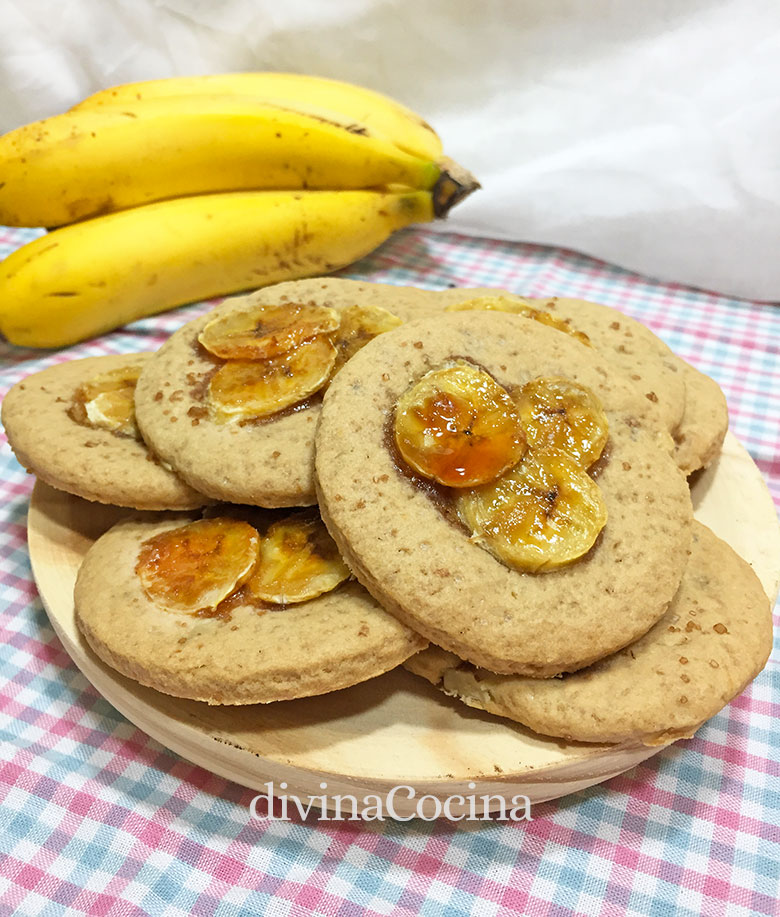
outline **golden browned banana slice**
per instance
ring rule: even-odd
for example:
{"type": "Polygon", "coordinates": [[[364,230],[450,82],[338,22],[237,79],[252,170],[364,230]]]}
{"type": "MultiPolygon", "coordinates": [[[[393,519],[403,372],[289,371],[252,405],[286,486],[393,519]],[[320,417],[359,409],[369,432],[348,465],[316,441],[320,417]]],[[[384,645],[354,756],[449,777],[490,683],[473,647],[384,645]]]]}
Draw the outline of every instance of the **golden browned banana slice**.
{"type": "Polygon", "coordinates": [[[140,439],[135,421],[134,398],[135,387],[140,373],[140,366],[126,366],[98,375],[81,385],[76,393],[70,414],[77,422],[137,439],[140,439]]]}
{"type": "Polygon", "coordinates": [[[566,379],[540,377],[525,384],[517,397],[521,420],[530,450],[547,450],[552,449],[564,451],[586,470],[599,458],[608,439],[608,421],[598,397],[587,387],[566,379]]]}
{"type": "Polygon", "coordinates": [[[327,334],[302,343],[294,349],[265,360],[230,360],[218,369],[209,383],[208,399],[216,420],[221,422],[266,417],[299,403],[320,389],[329,378],[336,360],[337,351],[327,334]]]}
{"type": "Polygon", "coordinates": [[[246,311],[229,313],[208,323],[198,335],[198,340],[209,352],[223,359],[238,360],[264,360],[292,350],[302,343],[319,335],[331,333],[339,327],[339,315],[336,310],[313,304],[285,304],[278,305],[261,305],[246,311]]]}
{"type": "Polygon", "coordinates": [[[229,518],[220,517],[199,520],[154,536],[141,545],[136,570],[144,590],[150,599],[169,609],[191,613],[212,610],[224,599],[245,583],[254,569],[258,560],[260,538],[256,530],[245,522],[229,518]]]}
{"type": "Polygon", "coordinates": [[[295,514],[271,525],[260,543],[260,561],[247,586],[248,592],[255,598],[277,604],[287,604],[303,602],[333,590],[350,576],[350,571],[342,559],[333,540],[316,512],[309,511],[295,514]]]}
{"type": "Polygon", "coordinates": [[[472,533],[472,541],[482,546],[508,566],[527,572],[547,572],[569,564],[581,557],[591,548],[607,520],[607,510],[599,487],[571,457],[561,451],[529,452],[519,464],[495,483],[459,493],[456,504],[459,517],[472,533]]]}
{"type": "Polygon", "coordinates": [[[373,305],[354,305],[343,310],[339,327],[334,337],[338,352],[334,374],[358,351],[373,338],[403,324],[402,320],[387,310],[373,305]]]}
{"type": "Polygon", "coordinates": [[[446,307],[445,311],[460,311],[479,310],[507,312],[524,316],[568,334],[584,344],[591,346],[590,338],[585,333],[574,328],[570,321],[548,311],[534,308],[531,304],[520,298],[511,298],[507,296],[483,296],[452,304],[446,307]]]}
{"type": "Polygon", "coordinates": [[[445,485],[459,488],[470,487],[492,481],[520,460],[527,448],[517,408],[508,392],[486,372],[467,362],[461,361],[443,368],[430,371],[400,397],[396,410],[394,425],[395,441],[402,458],[420,475],[445,485]]]}

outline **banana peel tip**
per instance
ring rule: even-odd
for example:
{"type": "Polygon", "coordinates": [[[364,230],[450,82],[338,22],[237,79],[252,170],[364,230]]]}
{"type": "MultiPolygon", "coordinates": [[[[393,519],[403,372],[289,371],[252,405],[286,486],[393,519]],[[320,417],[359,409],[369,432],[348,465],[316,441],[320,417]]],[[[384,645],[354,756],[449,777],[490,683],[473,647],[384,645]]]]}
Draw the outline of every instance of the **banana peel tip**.
{"type": "Polygon", "coordinates": [[[434,214],[436,218],[444,218],[452,208],[481,187],[477,179],[466,169],[447,157],[442,157],[438,162],[441,172],[433,188],[432,193],[434,214]]]}

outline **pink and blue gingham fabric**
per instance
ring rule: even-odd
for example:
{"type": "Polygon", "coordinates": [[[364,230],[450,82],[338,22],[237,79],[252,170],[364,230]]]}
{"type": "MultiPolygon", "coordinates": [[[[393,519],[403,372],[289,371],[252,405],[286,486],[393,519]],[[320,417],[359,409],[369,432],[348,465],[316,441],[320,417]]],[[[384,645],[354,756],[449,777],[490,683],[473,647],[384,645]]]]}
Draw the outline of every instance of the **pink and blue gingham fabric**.
{"type": "MultiPolygon", "coordinates": [[[[254,794],[177,757],[134,727],[101,698],[70,661],[51,629],[32,580],[25,539],[27,504],[33,481],[16,463],[3,437],[0,446],[0,822],[0,915],[163,915],[167,917],[261,915],[275,917],[383,915],[505,917],[512,915],[675,915],[777,915],[780,911],[780,656],[777,646],[765,670],[746,692],[701,729],[695,738],[672,746],[624,775],[575,795],[534,807],[532,823],[370,823],[251,820],[248,807],[254,794]]],[[[531,296],[566,295],[592,299],[617,307],[646,323],[680,354],[721,383],[729,401],[732,428],[755,458],[780,506],[780,308],[656,282],[563,250],[409,229],[343,274],[356,278],[437,288],[453,285],[499,285],[531,296]]],[[[171,331],[206,308],[200,304],[159,316],[59,353],[22,350],[0,343],[0,397],[18,378],[71,357],[155,349],[171,331]]],[[[0,258],[35,235],[34,230],[0,230],[0,258]]]]}

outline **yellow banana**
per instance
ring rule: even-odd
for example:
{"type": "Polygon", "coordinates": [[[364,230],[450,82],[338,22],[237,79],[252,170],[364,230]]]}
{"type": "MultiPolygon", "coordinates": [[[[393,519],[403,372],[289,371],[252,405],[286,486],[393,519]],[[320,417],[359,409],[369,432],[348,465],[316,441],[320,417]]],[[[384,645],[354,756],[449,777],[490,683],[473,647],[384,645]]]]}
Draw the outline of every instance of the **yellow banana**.
{"type": "Polygon", "coordinates": [[[98,92],[75,106],[74,110],[116,107],[162,97],[218,94],[253,97],[255,101],[287,108],[327,119],[387,140],[411,155],[434,160],[442,155],[442,144],[434,130],[417,114],[387,96],[353,84],[305,74],[267,72],[247,72],[163,79],[126,84],[98,92]]]}
{"type": "Polygon", "coordinates": [[[411,156],[386,141],[353,133],[343,127],[295,112],[257,104],[244,98],[183,97],[151,100],[117,109],[70,112],[19,128],[0,138],[0,224],[55,227],[98,214],[186,195],[245,189],[358,189],[396,185],[428,191],[446,175],[434,161],[411,156]]]}
{"type": "Polygon", "coordinates": [[[329,272],[344,266],[370,252],[398,228],[435,218],[433,195],[428,191],[390,192],[366,191],[262,191],[202,195],[162,202],[103,216],[53,231],[16,250],[0,264],[0,330],[12,344],[34,347],[62,347],[180,304],[257,287],[271,283],[329,272]]]}

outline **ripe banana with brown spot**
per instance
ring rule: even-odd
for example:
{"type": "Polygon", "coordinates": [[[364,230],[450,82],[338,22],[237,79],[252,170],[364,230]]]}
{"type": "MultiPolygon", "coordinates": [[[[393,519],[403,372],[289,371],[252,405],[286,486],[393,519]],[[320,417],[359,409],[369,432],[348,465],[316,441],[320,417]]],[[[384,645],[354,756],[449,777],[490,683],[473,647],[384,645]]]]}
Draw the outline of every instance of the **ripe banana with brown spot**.
{"type": "Polygon", "coordinates": [[[129,102],[122,107],[72,111],[25,126],[0,137],[0,225],[57,227],[101,214],[188,195],[238,190],[361,189],[396,186],[433,192],[451,202],[476,186],[472,177],[448,171],[446,163],[409,154],[383,138],[368,136],[322,118],[259,103],[242,96],[185,96],[129,102]],[[464,188],[452,188],[453,180],[464,188]]]}
{"type": "Polygon", "coordinates": [[[58,229],[16,250],[0,264],[0,330],[12,344],[33,347],[63,347],[180,304],[291,279],[330,272],[351,263],[373,250],[396,229],[434,219],[434,203],[431,191],[384,192],[374,191],[253,191],[186,197],[113,213],[58,229]]]}
{"type": "Polygon", "coordinates": [[[332,121],[357,132],[384,139],[411,155],[425,159],[438,160],[442,154],[442,143],[433,128],[419,115],[387,96],[354,84],[306,74],[267,72],[245,72],[212,75],[176,77],[125,84],[98,92],[79,103],[71,110],[118,108],[141,101],[179,96],[219,95],[252,98],[255,102],[277,106],[332,121]]]}

